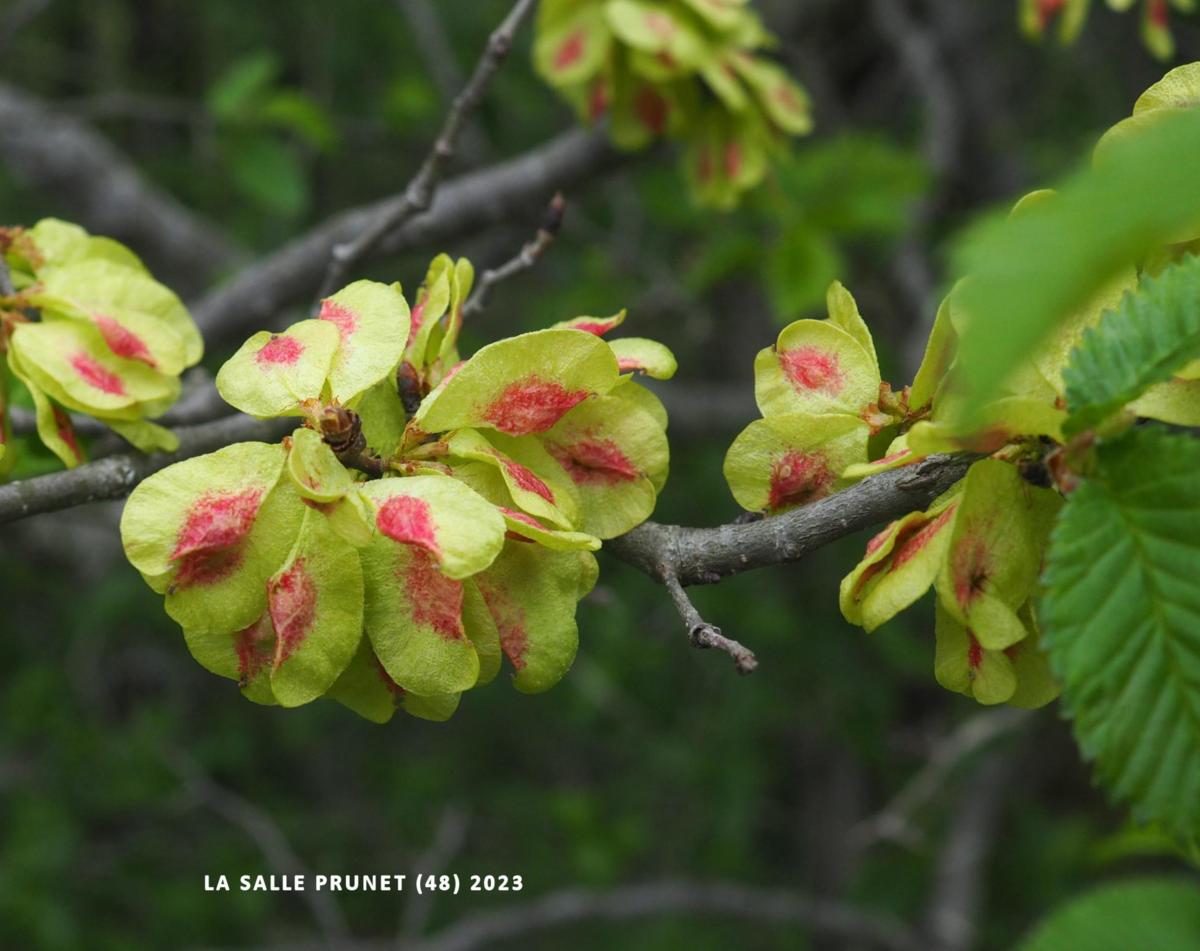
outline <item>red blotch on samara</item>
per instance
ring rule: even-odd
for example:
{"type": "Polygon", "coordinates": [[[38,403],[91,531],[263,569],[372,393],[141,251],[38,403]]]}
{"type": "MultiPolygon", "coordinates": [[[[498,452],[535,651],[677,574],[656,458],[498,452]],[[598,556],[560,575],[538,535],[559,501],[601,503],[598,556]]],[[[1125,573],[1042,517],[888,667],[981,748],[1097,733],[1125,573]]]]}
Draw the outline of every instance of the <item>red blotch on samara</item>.
{"type": "Polygon", "coordinates": [[[262,496],[261,490],[252,489],[237,493],[208,493],[193,503],[186,516],[170,560],[179,564],[173,584],[177,587],[216,583],[224,579],[240,565],[242,558],[242,544],[252,529],[262,496]]]}
{"type": "Polygon", "coordinates": [[[507,434],[515,436],[541,432],[551,428],[562,416],[589,396],[586,390],[569,391],[556,381],[542,381],[534,375],[524,380],[512,383],[487,408],[482,417],[497,429],[507,434]]]}
{"type": "Polygon", "coordinates": [[[981,666],[983,661],[983,647],[969,629],[967,633],[969,639],[968,654],[968,662],[972,678],[981,666]]]}
{"type": "Polygon", "coordinates": [[[318,317],[323,320],[327,320],[337,326],[340,332],[342,342],[345,343],[357,330],[359,322],[358,315],[348,308],[330,299],[326,299],[322,303],[318,317]]]}
{"type": "Polygon", "coordinates": [[[951,521],[957,508],[957,501],[931,520],[919,526],[910,526],[903,531],[897,540],[892,553],[892,569],[899,568],[914,557],[951,521]]]}
{"type": "Polygon", "coordinates": [[[317,610],[317,588],[307,569],[303,558],[299,558],[282,574],[268,583],[268,607],[271,619],[276,632],[276,646],[274,664],[276,669],[294,653],[310,633],[315,622],[317,610]]]}
{"type": "Polygon", "coordinates": [[[516,670],[521,671],[527,664],[525,657],[529,644],[526,616],[523,608],[512,600],[505,591],[479,579],[478,587],[497,626],[502,651],[516,670]]]}
{"type": "Polygon", "coordinates": [[[974,599],[982,593],[991,571],[989,552],[986,544],[982,538],[966,538],[955,548],[951,560],[952,576],[955,596],[962,609],[966,610],[974,599]]]}
{"type": "Polygon", "coordinates": [[[741,145],[736,142],[730,142],[726,144],[724,152],[724,166],[725,176],[731,180],[736,179],[740,173],[743,165],[743,151],[741,145]]]}
{"type": "Polygon", "coordinates": [[[140,361],[153,368],[157,365],[144,341],[137,335],[110,316],[98,313],[93,315],[93,319],[105,341],[114,354],[121,357],[140,361]]]}
{"type": "MultiPolygon", "coordinates": [[[[72,423],[68,414],[58,406],[53,406],[54,422],[57,435],[66,445],[77,461],[82,462],[85,457],[80,446],[72,423]]],[[[0,441],[4,441],[1,436],[0,441]]]]}
{"type": "Polygon", "coordinates": [[[826,457],[819,453],[805,453],[798,450],[790,450],[774,461],[770,475],[769,508],[774,511],[787,507],[809,503],[828,494],[835,479],[834,473],[829,468],[826,457]]]}
{"type": "Polygon", "coordinates": [[[441,551],[436,538],[435,526],[428,503],[422,499],[410,496],[398,495],[387,500],[380,508],[376,517],[376,525],[382,533],[396,541],[416,546],[436,554],[441,551]]]}
{"type": "Polygon", "coordinates": [[[234,648],[238,662],[239,685],[243,687],[247,686],[263,669],[273,657],[275,646],[275,633],[269,613],[264,613],[256,622],[234,634],[234,648]]]}
{"type": "MultiPolygon", "coordinates": [[[[506,507],[500,506],[500,511],[507,517],[526,525],[542,530],[545,528],[533,517],[525,513],[506,507]]],[[[511,529],[506,532],[506,538],[522,542],[530,542],[534,539],[511,529]]]]}
{"type": "Polygon", "coordinates": [[[118,375],[107,369],[92,356],[83,351],[79,351],[70,358],[70,363],[72,367],[83,381],[94,388],[109,395],[126,396],[126,391],[123,383],[118,375]]]}
{"type": "Polygon", "coordinates": [[[839,358],[835,353],[813,346],[803,346],[781,351],[779,357],[784,374],[797,391],[820,391],[835,396],[842,391],[845,381],[845,375],[840,366],[839,358]]]}
{"type": "Polygon", "coordinates": [[[650,86],[644,85],[639,88],[634,97],[633,106],[635,114],[641,123],[656,136],[660,136],[665,133],[670,112],[670,105],[668,101],[650,86]]]}
{"type": "Polygon", "coordinates": [[[569,328],[589,333],[598,336],[603,336],[619,325],[621,321],[616,318],[590,320],[586,319],[577,319],[569,323],[569,328]]]}
{"type": "Polygon", "coordinates": [[[551,489],[530,469],[512,460],[501,459],[502,464],[509,475],[520,489],[537,495],[552,504],[556,502],[551,489]]]}
{"type": "Polygon", "coordinates": [[[260,367],[283,366],[291,366],[298,362],[304,351],[304,346],[295,338],[285,335],[279,335],[271,338],[255,355],[255,361],[260,367]]]}
{"type": "Polygon", "coordinates": [[[548,443],[547,449],[566,471],[576,485],[612,485],[637,479],[642,473],[612,439],[585,438],[570,444],[548,443]]]}
{"type": "Polygon", "coordinates": [[[555,70],[560,71],[573,65],[581,59],[586,49],[586,33],[581,29],[577,29],[570,34],[560,45],[556,51],[553,60],[553,66],[555,70]]]}
{"type": "Polygon", "coordinates": [[[465,634],[462,622],[463,586],[461,582],[448,578],[440,572],[432,556],[424,549],[413,547],[411,551],[411,558],[401,572],[399,579],[407,595],[414,621],[421,626],[430,628],[443,638],[450,641],[465,639],[465,634]]]}

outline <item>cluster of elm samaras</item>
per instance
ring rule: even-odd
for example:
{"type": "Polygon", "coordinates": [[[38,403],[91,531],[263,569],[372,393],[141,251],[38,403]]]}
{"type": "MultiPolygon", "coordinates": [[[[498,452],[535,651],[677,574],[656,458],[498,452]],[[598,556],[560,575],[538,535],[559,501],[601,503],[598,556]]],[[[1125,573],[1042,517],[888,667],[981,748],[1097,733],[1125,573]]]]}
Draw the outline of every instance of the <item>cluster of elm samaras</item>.
{"type": "Polygon", "coordinates": [[[490,344],[463,361],[457,342],[474,273],[468,261],[435,258],[410,308],[399,286],[358,280],[322,302],[318,315],[279,332],[254,334],[217,374],[217,388],[231,406],[260,418],[297,416],[297,429],[280,444],[242,443],[170,466],[140,484],[126,505],[120,529],[127,556],[180,624],[192,655],[207,669],[238,682],[244,695],[256,702],[292,707],[328,696],[373,721],[386,722],[397,708],[430,720],[450,717],[463,692],[491,681],[507,662],[518,690],[537,693],[557,683],[572,663],[577,648],[576,604],[595,584],[600,541],[626,532],[650,516],[669,469],[665,410],[634,375],[672,376],[676,362],[665,346],[641,338],[604,339],[625,317],[581,318],[490,344]]]}
{"type": "Polygon", "coordinates": [[[620,148],[638,149],[667,136],[686,142],[685,168],[694,199],[701,205],[730,209],[766,175],[769,157],[788,137],[807,134],[812,126],[808,97],[781,67],[758,54],[773,39],[745,0],[542,0],[534,55],[537,71],[568,100],[586,122],[606,121],[610,136],[620,148]]]}
{"type": "Polygon", "coordinates": [[[9,373],[34,405],[38,438],[70,468],[86,460],[86,452],[73,427],[69,412],[84,413],[101,421],[127,441],[146,451],[175,449],[178,442],[172,433],[150,421],[166,412],[180,395],[180,373],[201,359],[203,342],[184,305],[173,292],[155,280],[131,251],[109,238],[91,236],[77,225],[46,218],[31,228],[0,228],[0,247],[16,293],[0,301],[0,352],[6,352],[7,371],[0,364],[0,477],[10,474],[17,454],[8,420],[7,406],[13,386],[9,373]]]}
{"type": "MultiPolygon", "coordinates": [[[[1064,44],[1073,41],[1085,25],[1092,0],[1019,0],[1019,14],[1021,26],[1025,33],[1033,39],[1041,39],[1045,33],[1057,24],[1057,35],[1064,44]]],[[[1171,8],[1183,12],[1193,12],[1196,8],[1195,0],[1141,0],[1141,16],[1140,29],[1144,45],[1159,59],[1168,60],[1174,53],[1175,45],[1170,26],[1171,8]]],[[[1138,0],[1107,0],[1107,6],[1118,11],[1126,11],[1133,7],[1138,0]]]]}
{"type": "MultiPolygon", "coordinates": [[[[739,435],[727,453],[724,471],[735,498],[745,509],[771,516],[824,497],[870,475],[915,464],[938,452],[969,452],[981,455],[964,477],[927,508],[895,520],[868,542],[864,558],[841,583],[840,602],[845,619],[872,632],[933,588],[936,593],[934,671],[939,684],[983,702],[1035,707],[1052,701],[1059,689],[1041,649],[1036,611],[1037,581],[1062,492],[1073,488],[1071,472],[1088,446],[1066,439],[1067,387],[1064,375],[1078,342],[1107,315],[1135,319],[1121,302],[1167,266],[1200,247],[1200,227],[1128,264],[1076,311],[1066,315],[1047,340],[1018,366],[996,398],[972,412],[958,366],[959,340],[970,322],[956,286],[939,308],[920,367],[911,385],[896,393],[881,378],[872,338],[850,294],[836,282],[828,293],[828,319],[795,321],[755,360],[755,394],[763,416],[739,435]]],[[[1175,68],[1138,99],[1132,114],[1107,132],[1097,147],[1096,160],[1176,110],[1200,107],[1200,63],[1175,68]]],[[[1125,408],[1128,419],[1151,419],[1181,426],[1200,426],[1200,360],[1153,387],[1125,408]]],[[[1057,199],[1053,191],[1038,191],[1018,201],[1012,215],[1038,214],[1057,199]]]]}

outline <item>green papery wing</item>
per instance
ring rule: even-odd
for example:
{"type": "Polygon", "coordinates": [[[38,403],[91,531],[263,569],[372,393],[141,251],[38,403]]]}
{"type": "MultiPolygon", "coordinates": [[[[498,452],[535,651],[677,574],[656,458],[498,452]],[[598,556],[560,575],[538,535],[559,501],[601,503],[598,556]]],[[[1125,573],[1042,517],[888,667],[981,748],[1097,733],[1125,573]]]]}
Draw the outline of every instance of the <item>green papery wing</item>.
{"type": "Polygon", "coordinates": [[[307,510],[298,538],[286,562],[267,582],[268,610],[277,637],[271,675],[271,691],[280,704],[287,707],[302,705],[326,693],[352,659],[363,632],[364,580],[356,550],[335,534],[319,511],[307,510]]]}
{"type": "Polygon", "coordinates": [[[815,413],[847,413],[858,416],[878,400],[880,383],[878,372],[871,357],[854,338],[838,327],[825,321],[800,320],[784,328],[774,348],[761,350],[755,361],[755,394],[760,411],[766,416],[800,412],[815,413]]]}
{"type": "Polygon", "coordinates": [[[402,441],[407,417],[394,380],[385,379],[362,394],[356,408],[360,416],[363,434],[370,452],[384,460],[389,460],[394,456],[402,441]]]}
{"type": "Polygon", "coordinates": [[[826,298],[829,323],[844,331],[856,341],[870,357],[877,374],[880,370],[872,335],[860,312],[853,296],[839,281],[835,281],[828,288],[826,298]]]}
{"type": "Polygon", "coordinates": [[[403,698],[403,691],[388,675],[376,656],[368,638],[360,634],[356,650],[349,663],[326,693],[327,697],[339,703],[365,719],[380,724],[389,722],[403,698]]]}
{"type": "Polygon", "coordinates": [[[471,689],[478,679],[481,664],[473,642],[467,637],[463,623],[464,583],[443,575],[434,556],[424,547],[396,542],[382,534],[377,534],[370,545],[360,551],[366,590],[365,615],[366,630],[378,658],[391,678],[407,691],[423,696],[433,696],[471,689]]]}
{"type": "Polygon", "coordinates": [[[957,346],[957,336],[951,317],[952,298],[948,296],[939,307],[926,346],[923,358],[910,390],[909,401],[910,411],[917,412],[932,404],[937,390],[952,365],[957,346]]]}
{"type": "Polygon", "coordinates": [[[936,579],[951,538],[958,507],[958,497],[951,495],[942,499],[924,513],[913,513],[897,522],[884,550],[878,552],[876,560],[842,589],[843,601],[851,604],[849,615],[856,614],[865,630],[873,631],[919,599],[936,579]]]}
{"type": "Polygon", "coordinates": [[[402,358],[409,335],[410,316],[408,305],[397,287],[369,280],[358,280],[321,302],[319,319],[333,323],[338,329],[340,338],[328,377],[331,395],[344,404],[348,404],[365,391],[391,375],[402,358]]]}
{"type": "MultiPolygon", "coordinates": [[[[988,404],[979,411],[975,428],[965,430],[954,422],[934,421],[920,421],[907,432],[907,448],[920,455],[963,450],[992,453],[1008,443],[1023,438],[1047,437],[1056,441],[1063,440],[1062,426],[1068,415],[1065,411],[1041,400],[1015,396],[1001,398],[988,404]]],[[[954,414],[948,413],[947,417],[953,420],[954,414]]]]}
{"type": "Polygon", "coordinates": [[[479,670],[476,686],[490,683],[500,671],[502,659],[499,631],[495,620],[492,616],[483,597],[474,581],[468,579],[463,582],[463,606],[462,617],[464,631],[475,647],[479,662],[479,670]]]}
{"type": "Polygon", "coordinates": [[[572,528],[578,513],[577,491],[560,466],[534,437],[503,437],[504,452],[476,430],[459,430],[448,439],[447,445],[454,456],[488,464],[499,472],[509,496],[517,507],[535,516],[545,519],[560,528],[572,528]]]}
{"type": "Polygon", "coordinates": [[[115,420],[107,420],[107,425],[122,438],[141,451],[146,453],[161,452],[173,452],[179,448],[179,439],[171,430],[146,420],[127,421],[115,420]]]}
{"type": "Polygon", "coordinates": [[[855,481],[921,461],[925,456],[914,452],[908,445],[907,434],[902,434],[890,443],[884,455],[879,459],[864,463],[856,463],[847,467],[841,474],[842,480],[855,481]]]}
{"type": "Polygon", "coordinates": [[[424,399],[413,420],[424,432],[435,433],[464,428],[492,428],[513,436],[546,431],[561,419],[563,415],[589,397],[609,391],[618,380],[617,364],[610,347],[597,337],[579,330],[552,330],[536,331],[497,342],[482,348],[424,399]]]}
{"type": "Polygon", "coordinates": [[[1036,620],[1032,600],[1019,611],[1019,618],[1030,634],[1027,638],[1009,648],[1006,652],[1013,666],[1017,679],[1017,689],[1008,702],[1013,706],[1029,709],[1037,709],[1051,702],[1061,694],[1061,687],[1051,669],[1048,656],[1040,646],[1041,634],[1036,620]]]}
{"type": "Polygon", "coordinates": [[[745,14],[748,0],[683,0],[684,4],[697,14],[711,26],[719,30],[730,30],[738,26],[745,14]]]}
{"type": "Polygon", "coordinates": [[[462,482],[449,476],[432,474],[398,478],[384,478],[363,484],[358,491],[374,505],[378,544],[372,543],[371,551],[382,545],[415,546],[433,557],[435,564],[450,578],[462,580],[489,566],[503,545],[505,528],[503,519],[494,506],[462,482]]]}
{"type": "Polygon", "coordinates": [[[453,262],[447,254],[440,254],[431,263],[411,311],[410,334],[404,358],[409,363],[418,368],[426,366],[435,354],[430,354],[430,342],[450,304],[452,294],[453,262]]]}
{"type": "Polygon", "coordinates": [[[1138,399],[1129,405],[1130,409],[1140,417],[1154,419],[1175,425],[1191,427],[1200,426],[1200,380],[1190,380],[1177,377],[1169,381],[1151,387],[1138,399]]]}
{"type": "Polygon", "coordinates": [[[39,277],[44,277],[55,268],[90,259],[98,259],[139,271],[145,271],[144,265],[135,254],[123,245],[109,238],[92,236],[80,226],[53,218],[40,219],[25,235],[32,241],[40,260],[27,262],[39,277]]]}
{"type": "Polygon", "coordinates": [[[664,477],[669,463],[669,451],[665,433],[650,414],[617,397],[608,396],[593,399],[579,405],[540,438],[548,451],[566,472],[576,488],[580,501],[579,529],[603,539],[623,534],[642,522],[652,513],[656,501],[655,478],[664,477]]]}
{"type": "Polygon", "coordinates": [[[659,342],[644,338],[631,338],[618,338],[609,343],[617,359],[619,371],[623,373],[638,373],[662,380],[672,379],[678,367],[676,359],[670,350],[659,342]]]}
{"type": "Polygon", "coordinates": [[[972,697],[982,704],[991,705],[1012,700],[1017,689],[1017,676],[1012,663],[1003,651],[988,649],[982,646],[971,631],[945,609],[940,600],[936,606],[935,629],[936,644],[935,661],[935,678],[944,688],[972,697]]]}
{"type": "Polygon", "coordinates": [[[601,539],[583,532],[560,530],[546,527],[539,520],[528,514],[508,507],[501,507],[500,511],[504,518],[508,530],[507,537],[512,540],[533,542],[555,550],[579,550],[596,551],[601,547],[601,539]]]}
{"type": "Polygon", "coordinates": [[[265,705],[276,705],[277,701],[271,691],[270,680],[271,667],[276,648],[275,633],[269,614],[265,610],[258,618],[243,628],[233,631],[205,627],[184,629],[185,642],[193,658],[204,668],[217,675],[237,682],[244,696],[254,702],[265,705]]]}
{"type": "Polygon", "coordinates": [[[339,328],[329,320],[311,319],[295,323],[280,335],[264,331],[255,334],[222,366],[216,377],[217,388],[225,402],[246,413],[263,418],[299,414],[301,402],[319,398],[329,374],[340,340],[339,328]]]}
{"type": "Polygon", "coordinates": [[[575,9],[566,14],[548,19],[543,16],[539,18],[539,27],[534,46],[534,61],[537,71],[552,85],[559,88],[576,85],[594,76],[605,64],[611,44],[611,34],[604,20],[603,9],[600,5],[577,5],[575,9]]]}
{"type": "Polygon", "coordinates": [[[541,692],[556,684],[570,667],[578,646],[575,607],[589,576],[591,555],[586,553],[553,551],[537,545],[509,542],[491,567],[474,579],[498,628],[500,645],[514,670],[514,686],[527,694],[541,692]]]}
{"type": "Polygon", "coordinates": [[[963,492],[950,543],[935,583],[940,600],[953,618],[970,627],[983,646],[996,650],[1010,645],[1023,636],[1016,612],[1028,599],[1037,576],[1053,519],[1063,501],[1055,492],[1030,485],[1023,480],[1014,466],[997,460],[983,460],[974,464],[963,481],[963,492]]]}
{"type": "Polygon", "coordinates": [[[436,358],[446,364],[457,362],[457,345],[463,321],[463,309],[474,285],[474,267],[467,258],[461,258],[454,262],[450,277],[450,301],[446,315],[431,339],[431,345],[436,346],[436,358]]]}
{"type": "Polygon", "coordinates": [[[628,313],[623,309],[611,317],[601,317],[581,316],[555,324],[549,329],[566,329],[581,330],[597,336],[604,336],[621,325],[625,320],[628,313]]]}
{"type": "Polygon", "coordinates": [[[735,439],[725,457],[724,475],[736,500],[746,510],[777,512],[814,501],[832,493],[840,473],[847,467],[866,460],[870,427],[859,418],[842,414],[820,415],[797,413],[774,416],[754,421],[735,439]]]}
{"type": "Polygon", "coordinates": [[[9,349],[8,362],[14,376],[22,382],[30,393],[34,402],[38,435],[43,444],[61,460],[66,467],[72,468],[86,461],[87,455],[78,439],[69,415],[60,407],[53,403],[43,390],[24,373],[15,349],[9,349]]]}
{"type": "Polygon", "coordinates": [[[608,25],[618,39],[634,49],[663,58],[669,66],[675,64],[693,68],[703,60],[708,50],[708,46],[686,18],[676,15],[670,8],[637,0],[609,0],[604,9],[608,25]]]}
{"type": "Polygon", "coordinates": [[[108,347],[100,333],[94,326],[74,321],[47,321],[17,325],[9,343],[17,355],[23,372],[49,395],[70,408],[100,416],[134,419],[141,414],[139,404],[162,400],[173,400],[179,393],[178,379],[158,372],[141,362],[116,356],[108,347]]]}
{"type": "Polygon", "coordinates": [[[811,132],[813,125],[810,100],[802,88],[792,80],[785,70],[775,64],[742,51],[732,59],[733,67],[743,78],[756,95],[762,109],[776,127],[789,135],[805,135],[811,132]]]}
{"type": "Polygon", "coordinates": [[[355,481],[320,435],[311,429],[301,427],[293,432],[287,459],[287,471],[301,497],[322,503],[331,503],[340,499],[355,486],[355,481]]]}

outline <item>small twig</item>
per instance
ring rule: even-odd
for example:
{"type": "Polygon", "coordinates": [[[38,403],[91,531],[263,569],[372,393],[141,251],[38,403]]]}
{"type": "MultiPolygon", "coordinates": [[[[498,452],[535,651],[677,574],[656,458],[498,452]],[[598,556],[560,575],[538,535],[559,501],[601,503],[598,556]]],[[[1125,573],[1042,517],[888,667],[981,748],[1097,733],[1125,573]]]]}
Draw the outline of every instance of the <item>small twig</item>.
{"type": "Polygon", "coordinates": [[[5,52],[17,34],[49,7],[53,0],[23,0],[12,7],[0,20],[0,53],[5,52]]]}
{"type": "Polygon", "coordinates": [[[688,630],[689,637],[694,647],[701,649],[719,649],[731,657],[738,672],[744,675],[752,673],[758,665],[756,655],[742,644],[723,635],[719,628],[705,621],[694,606],[675,574],[665,567],[661,574],[662,583],[667,589],[688,630]]]}
{"type": "Polygon", "coordinates": [[[325,297],[341,284],[349,270],[391,232],[414,215],[430,207],[445,168],[454,155],[458,139],[470,115],[477,106],[491,80],[510,51],[516,31],[533,10],[536,0],[518,0],[505,19],[491,35],[484,53],[466,86],[453,103],[434,145],[415,176],[398,199],[384,207],[379,215],[354,239],[334,246],[319,297],[325,297]]]}
{"type": "Polygon", "coordinates": [[[476,316],[484,310],[496,285],[534,267],[557,237],[561,229],[566,207],[565,199],[561,192],[555,194],[548,206],[542,222],[533,240],[526,243],[517,255],[497,268],[486,270],[481,277],[480,283],[463,308],[463,317],[476,316]]]}
{"type": "MultiPolygon", "coordinates": [[[[470,814],[460,806],[451,804],[444,809],[429,847],[421,854],[413,867],[423,875],[439,875],[448,867],[464,846],[470,822],[470,814]]],[[[417,938],[425,932],[433,907],[436,891],[426,890],[419,893],[413,889],[408,892],[403,908],[400,928],[396,946],[402,951],[410,941],[417,938]]]]}
{"type": "MultiPolygon", "coordinates": [[[[167,748],[162,751],[163,759],[196,801],[205,805],[242,830],[252,839],[273,871],[280,875],[307,874],[307,869],[281,829],[268,813],[249,800],[215,782],[196,759],[181,749],[167,748]]],[[[350,942],[351,936],[341,909],[331,893],[309,888],[300,892],[319,927],[327,945],[331,947],[342,947],[350,942]]]]}

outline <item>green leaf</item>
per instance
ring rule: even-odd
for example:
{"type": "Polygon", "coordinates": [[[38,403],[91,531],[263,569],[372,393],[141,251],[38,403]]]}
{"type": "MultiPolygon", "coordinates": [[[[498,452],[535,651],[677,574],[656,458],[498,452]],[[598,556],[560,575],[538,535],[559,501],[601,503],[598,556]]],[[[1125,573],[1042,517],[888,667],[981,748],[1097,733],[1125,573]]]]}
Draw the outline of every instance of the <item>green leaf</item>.
{"type": "Polygon", "coordinates": [[[842,471],[852,464],[866,461],[870,427],[859,418],[843,414],[817,415],[798,413],[772,416],[752,422],[734,441],[726,454],[723,472],[737,503],[749,511],[774,513],[815,501],[831,493],[842,471]]]}
{"type": "Polygon", "coordinates": [[[766,249],[764,263],[766,282],[774,308],[780,318],[789,319],[818,305],[830,284],[845,268],[845,263],[836,245],[805,221],[797,221],[766,249]]]}
{"type": "Polygon", "coordinates": [[[330,503],[341,499],[355,485],[355,481],[320,435],[312,429],[300,428],[293,432],[287,459],[287,472],[301,496],[319,503],[330,503]]]}
{"type": "Polygon", "coordinates": [[[304,211],[309,199],[309,187],[304,170],[297,156],[288,144],[269,134],[245,134],[235,138],[230,148],[229,163],[232,182],[248,197],[268,212],[283,218],[294,218],[304,211]]]}
{"type": "Polygon", "coordinates": [[[514,686],[523,692],[538,693],[548,689],[560,680],[572,663],[578,646],[578,633],[575,620],[575,605],[589,587],[596,561],[590,553],[552,551],[537,545],[509,542],[491,567],[474,579],[497,626],[501,648],[515,671],[514,686]]]}
{"type": "Polygon", "coordinates": [[[1052,202],[1042,202],[1003,222],[993,222],[976,233],[961,256],[959,271],[971,276],[959,292],[960,303],[969,316],[969,327],[961,342],[961,382],[971,395],[968,412],[992,398],[1021,358],[1029,354],[1057,324],[1084,305],[1088,297],[1156,245],[1164,243],[1200,218],[1200,193],[1195,188],[1191,165],[1184,157],[1200,154],[1200,113],[1180,111],[1114,145],[1103,163],[1070,179],[1052,202]]]}
{"type": "Polygon", "coordinates": [[[462,428],[493,428],[513,436],[547,431],[571,409],[590,397],[608,392],[618,381],[617,361],[609,345],[593,335],[577,330],[547,330],[523,334],[485,346],[425,398],[413,419],[425,432],[436,433],[462,428]]]}
{"type": "Polygon", "coordinates": [[[159,452],[174,452],[179,446],[178,437],[168,429],[145,420],[132,421],[110,420],[106,423],[112,430],[140,451],[148,453],[159,452]]]}
{"type": "Polygon", "coordinates": [[[1152,385],[1169,380],[1173,373],[1200,355],[1200,257],[1190,256],[1154,277],[1145,277],[1136,293],[1126,295],[1115,310],[1108,312],[1096,327],[1085,332],[1064,373],[1069,411],[1068,432],[1075,433],[1097,425],[1148,390],[1152,385]]]}
{"type": "Polygon", "coordinates": [[[1200,585],[1194,568],[1200,547],[1200,442],[1146,428],[1098,448],[1098,473],[1071,495],[1052,538],[1044,581],[1046,593],[1039,613],[1053,667],[1062,680],[1065,705],[1085,755],[1096,760],[1099,773],[1116,800],[1130,800],[1138,817],[1160,821],[1177,835],[1200,834],[1200,585]]]}
{"type": "Polygon", "coordinates": [[[313,319],[292,324],[285,332],[278,334],[262,331],[251,336],[221,368],[216,376],[216,387],[225,401],[245,413],[262,418],[302,414],[300,403],[320,397],[340,342],[340,332],[335,324],[327,320],[313,319]]]}
{"type": "Polygon", "coordinates": [[[454,580],[465,578],[485,568],[493,561],[503,544],[505,528],[503,519],[494,506],[461,482],[444,475],[419,475],[408,477],[378,479],[361,485],[359,492],[375,506],[375,523],[383,546],[400,544],[416,547],[430,554],[441,571],[454,580]]]}
{"type": "Polygon", "coordinates": [[[376,384],[390,377],[401,360],[409,335],[410,315],[407,303],[397,287],[360,279],[322,301],[318,319],[334,323],[341,337],[329,374],[331,395],[345,405],[376,384]]]}
{"type": "Polygon", "coordinates": [[[307,510],[296,543],[284,565],[267,581],[268,611],[276,637],[270,681],[272,694],[285,707],[299,706],[324,694],[348,665],[362,639],[364,590],[363,575],[355,549],[335,534],[319,511],[307,510]]]}
{"type": "Polygon", "coordinates": [[[935,394],[950,368],[957,348],[957,338],[950,315],[953,293],[940,305],[929,337],[921,364],[914,378],[909,397],[910,411],[917,412],[933,404],[935,394]]]}
{"type": "Polygon", "coordinates": [[[385,460],[391,459],[401,444],[407,419],[394,379],[384,379],[366,391],[360,396],[356,409],[360,415],[363,434],[370,452],[385,460]]]}
{"type": "Polygon", "coordinates": [[[275,82],[280,70],[280,64],[276,54],[268,50],[261,50],[244,56],[234,61],[210,86],[206,97],[208,107],[217,118],[228,121],[242,117],[252,104],[275,82]]]}
{"type": "Polygon", "coordinates": [[[1069,949],[1092,951],[1127,951],[1134,948],[1144,948],[1156,951],[1191,951],[1200,946],[1200,894],[1193,879],[1159,877],[1123,880],[1107,884],[1071,901],[1053,912],[1018,946],[1017,951],[1065,951],[1069,949]]]}

